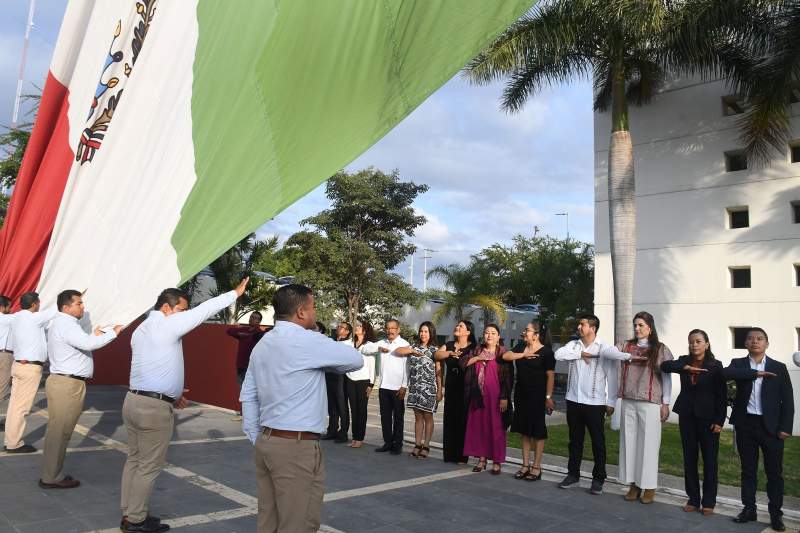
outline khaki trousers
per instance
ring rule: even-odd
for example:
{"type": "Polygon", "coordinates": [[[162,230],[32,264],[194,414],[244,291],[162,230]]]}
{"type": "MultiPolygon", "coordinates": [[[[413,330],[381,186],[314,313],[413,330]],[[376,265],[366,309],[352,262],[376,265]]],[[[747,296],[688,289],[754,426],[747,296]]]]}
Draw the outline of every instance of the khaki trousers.
{"type": "Polygon", "coordinates": [[[255,458],[258,487],[258,533],[299,533],[304,532],[315,533],[319,528],[321,521],[321,510],[324,492],[325,470],[320,442],[316,440],[302,440],[271,437],[263,432],[256,441],[255,458]]]}
{"type": "Polygon", "coordinates": [[[84,381],[60,375],[51,374],[47,379],[45,387],[49,417],[45,437],[41,476],[41,480],[46,483],[57,483],[64,480],[63,465],[67,447],[83,408],[86,391],[86,385],[84,381]]]}
{"type": "Polygon", "coordinates": [[[129,392],[126,396],[123,406],[123,418],[128,436],[128,455],[123,471],[121,490],[121,507],[123,516],[127,516],[129,521],[134,523],[143,521],[148,513],[148,502],[155,480],[165,465],[168,446],[172,436],[174,424],[173,406],[162,400],[133,394],[129,392]]]}
{"type": "Polygon", "coordinates": [[[22,364],[14,361],[11,371],[12,382],[10,399],[6,417],[6,428],[4,438],[4,446],[9,449],[15,449],[24,445],[22,439],[26,425],[26,418],[32,407],[41,380],[42,366],[31,364],[22,364]]]}
{"type": "Polygon", "coordinates": [[[11,371],[14,360],[13,354],[4,350],[0,350],[0,401],[4,401],[9,396],[11,388],[11,371]]]}
{"type": "Polygon", "coordinates": [[[624,399],[621,402],[620,427],[619,468],[618,479],[626,484],[635,483],[639,489],[656,489],[658,485],[658,478],[659,456],[662,427],[660,416],[660,405],[645,401],[624,399]]]}

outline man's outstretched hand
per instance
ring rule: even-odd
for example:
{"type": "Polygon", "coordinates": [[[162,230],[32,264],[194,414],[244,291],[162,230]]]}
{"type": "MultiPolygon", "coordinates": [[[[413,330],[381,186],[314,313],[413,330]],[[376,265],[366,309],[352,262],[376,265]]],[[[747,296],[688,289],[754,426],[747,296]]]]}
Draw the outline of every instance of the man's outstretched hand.
{"type": "Polygon", "coordinates": [[[238,297],[241,297],[245,291],[247,286],[249,282],[249,276],[241,280],[240,284],[233,290],[236,292],[238,297]]]}

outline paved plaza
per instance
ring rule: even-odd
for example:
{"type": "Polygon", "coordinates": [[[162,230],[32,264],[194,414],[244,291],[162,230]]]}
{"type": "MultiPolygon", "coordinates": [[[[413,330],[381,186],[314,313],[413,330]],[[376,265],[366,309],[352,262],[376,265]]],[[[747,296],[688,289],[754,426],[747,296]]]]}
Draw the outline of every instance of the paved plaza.
{"type": "MultiPolygon", "coordinates": [[[[546,470],[542,481],[533,483],[512,479],[517,464],[505,464],[503,475],[473,474],[470,467],[443,464],[437,451],[427,460],[373,453],[379,434],[376,398],[371,399],[367,445],[357,450],[325,441],[327,476],[322,531],[334,532],[399,532],[420,531],[438,533],[473,531],[502,532],[537,531],[579,532],[608,532],[645,531],[649,533],[701,531],[761,532],[767,526],[763,523],[736,525],[729,520],[739,506],[719,505],[717,515],[708,518],[683,513],[679,507],[685,501],[676,490],[658,494],[657,502],[649,506],[622,501],[623,486],[608,482],[603,496],[591,496],[584,489],[559,490],[555,484],[564,476],[558,464],[546,470]]],[[[0,532],[57,532],[118,531],[120,482],[126,438],[120,410],[126,389],[119,387],[89,386],[85,408],[66,458],[66,471],[81,481],[81,487],[71,490],[41,490],[37,485],[42,454],[16,455],[0,454],[0,532]]],[[[252,449],[228,410],[195,404],[178,413],[166,471],[158,478],[151,500],[151,512],[181,531],[226,533],[255,531],[257,501],[252,449]]],[[[41,388],[34,412],[29,418],[27,441],[42,449],[47,414],[44,394],[41,388]]],[[[414,429],[409,415],[405,430],[414,429]]],[[[790,520],[787,526],[796,528],[798,523],[790,520]]]]}

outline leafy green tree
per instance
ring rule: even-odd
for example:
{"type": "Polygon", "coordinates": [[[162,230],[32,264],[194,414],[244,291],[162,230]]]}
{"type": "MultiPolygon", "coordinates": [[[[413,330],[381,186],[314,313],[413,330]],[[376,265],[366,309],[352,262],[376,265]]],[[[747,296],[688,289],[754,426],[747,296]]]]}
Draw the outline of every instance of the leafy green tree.
{"type": "Polygon", "coordinates": [[[627,332],[631,321],[636,243],[635,223],[636,217],[633,147],[629,124],[629,104],[640,105],[649,102],[664,81],[668,70],[672,73],[689,72],[695,69],[690,43],[701,41],[706,29],[699,25],[699,21],[707,21],[723,2],[716,0],[554,0],[540,3],[511,27],[466,67],[466,74],[472,82],[484,84],[500,79],[507,79],[501,106],[509,112],[519,111],[529,97],[548,85],[570,82],[580,77],[594,80],[594,108],[600,111],[611,110],[611,126],[608,168],[609,224],[615,307],[615,330],[618,338],[627,332]]]}
{"type": "Polygon", "coordinates": [[[592,245],[571,239],[559,239],[549,236],[532,236],[516,235],[510,245],[495,244],[481,251],[473,260],[487,271],[492,272],[492,282],[497,293],[502,294],[506,303],[513,306],[528,303],[536,303],[543,307],[542,317],[549,322],[552,331],[560,331],[564,322],[582,312],[591,311],[593,304],[594,270],[594,254],[592,245]]]}
{"type": "Polygon", "coordinates": [[[411,303],[417,300],[416,291],[390,270],[417,249],[405,239],[413,236],[415,230],[425,222],[425,218],[416,214],[412,205],[418,195],[428,190],[428,186],[400,181],[398,172],[385,173],[372,167],[355,173],[340,172],[330,178],[326,186],[326,194],[331,202],[330,208],[301,221],[301,225],[310,229],[299,232],[288,239],[280,255],[284,264],[293,265],[296,278],[314,288],[318,296],[347,309],[347,319],[352,322],[364,315],[377,323],[391,314],[398,314],[404,303],[411,303]]]}
{"type": "Polygon", "coordinates": [[[0,228],[4,224],[6,213],[7,215],[8,206],[10,198],[6,195],[0,194],[0,228]]]}
{"type": "MultiPolygon", "coordinates": [[[[0,185],[7,187],[11,187],[15,184],[30,137],[33,124],[32,122],[26,122],[19,125],[15,128],[4,127],[4,131],[0,136],[0,146],[2,149],[2,160],[0,160],[0,185]]],[[[22,102],[32,102],[32,107],[25,115],[35,115],[38,110],[41,94],[27,94],[21,96],[22,102]]]]}
{"type": "MultiPolygon", "coordinates": [[[[277,288],[274,284],[254,274],[256,264],[265,261],[267,257],[275,253],[278,246],[277,236],[262,240],[256,237],[255,233],[251,233],[209,265],[209,269],[212,273],[216,283],[216,289],[211,293],[215,295],[222,294],[234,289],[244,277],[250,276],[250,282],[243,296],[228,308],[222,310],[219,314],[220,319],[226,323],[235,323],[243,316],[249,312],[262,309],[270,305],[272,296],[277,288]]],[[[193,296],[198,287],[198,277],[194,276],[181,287],[193,296]]]]}

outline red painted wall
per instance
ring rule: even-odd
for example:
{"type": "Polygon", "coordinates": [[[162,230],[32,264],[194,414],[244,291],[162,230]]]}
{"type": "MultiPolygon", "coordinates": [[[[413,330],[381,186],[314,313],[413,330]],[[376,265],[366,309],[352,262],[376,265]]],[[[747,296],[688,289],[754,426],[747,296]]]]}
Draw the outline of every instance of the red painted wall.
{"type": "MultiPolygon", "coordinates": [[[[229,325],[213,324],[203,324],[185,336],[183,342],[185,373],[185,387],[190,390],[186,395],[190,400],[232,409],[238,408],[237,404],[239,389],[236,377],[236,359],[237,341],[225,333],[229,325]]],[[[129,381],[131,354],[130,339],[133,332],[138,325],[138,320],[123,331],[120,337],[104,348],[94,351],[94,377],[90,383],[104,385],[128,385],[129,381]]]]}

